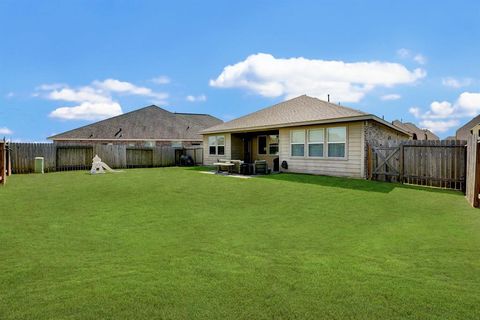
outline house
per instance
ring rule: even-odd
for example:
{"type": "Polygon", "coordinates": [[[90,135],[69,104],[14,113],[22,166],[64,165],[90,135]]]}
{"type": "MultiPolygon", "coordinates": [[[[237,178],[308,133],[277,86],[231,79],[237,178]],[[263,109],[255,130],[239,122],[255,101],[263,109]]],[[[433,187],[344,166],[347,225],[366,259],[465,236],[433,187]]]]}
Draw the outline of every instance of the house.
{"type": "Polygon", "coordinates": [[[402,121],[396,120],[392,122],[392,124],[410,133],[411,135],[411,139],[414,140],[439,140],[439,137],[429,130],[427,129],[423,129],[419,128],[414,124],[410,122],[403,123],[402,121]]]}
{"type": "Polygon", "coordinates": [[[468,137],[474,132],[475,132],[480,135],[479,127],[480,123],[480,115],[478,115],[457,130],[456,133],[456,139],[459,140],[467,140],[468,137]]]}
{"type": "Polygon", "coordinates": [[[410,133],[374,115],[303,95],[236,119],[212,127],[202,131],[204,143],[204,165],[211,165],[221,159],[237,159],[249,162],[256,160],[266,160],[270,168],[274,171],[306,173],[362,178],[366,176],[366,164],[367,144],[389,139],[402,140],[409,139],[410,133]]]}
{"type": "Polygon", "coordinates": [[[178,113],[173,113],[154,105],[146,107],[75,129],[49,137],[55,144],[99,144],[125,144],[131,146],[158,146],[167,145],[177,147],[196,145],[201,145],[203,141],[199,131],[223,122],[221,120],[210,115],[204,114],[178,113]]]}

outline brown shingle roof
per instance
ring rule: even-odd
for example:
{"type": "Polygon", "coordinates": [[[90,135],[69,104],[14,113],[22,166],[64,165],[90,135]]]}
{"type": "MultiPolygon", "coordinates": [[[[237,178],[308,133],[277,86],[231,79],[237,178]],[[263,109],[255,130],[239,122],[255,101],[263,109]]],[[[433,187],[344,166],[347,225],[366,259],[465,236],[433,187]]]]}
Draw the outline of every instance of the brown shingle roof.
{"type": "Polygon", "coordinates": [[[199,131],[223,122],[220,119],[204,114],[173,113],[153,105],[130,112],[56,135],[48,138],[54,140],[100,139],[105,140],[139,139],[188,140],[200,140],[199,131]]]}
{"type": "Polygon", "coordinates": [[[398,127],[408,132],[413,135],[414,133],[416,136],[418,141],[419,140],[439,140],[439,137],[429,130],[427,129],[422,129],[418,127],[414,124],[410,122],[405,123],[398,120],[396,120],[392,122],[393,125],[398,127]]]}
{"type": "Polygon", "coordinates": [[[312,97],[305,95],[304,95],[285,101],[233,120],[211,127],[200,132],[203,134],[218,132],[224,132],[250,130],[290,126],[297,124],[302,124],[318,122],[327,123],[331,123],[350,120],[362,120],[373,119],[401,132],[407,134],[405,131],[373,115],[347,107],[331,103],[312,97]]]}
{"type": "Polygon", "coordinates": [[[319,99],[303,95],[292,99],[285,101],[233,120],[215,126],[203,131],[202,133],[213,131],[226,131],[238,129],[245,129],[257,127],[274,126],[290,123],[297,123],[320,120],[335,119],[345,117],[368,115],[361,111],[323,101],[319,99]]]}
{"type": "Polygon", "coordinates": [[[461,140],[467,140],[471,133],[471,129],[478,124],[480,124],[480,115],[478,115],[457,130],[456,133],[456,139],[461,140]]]}

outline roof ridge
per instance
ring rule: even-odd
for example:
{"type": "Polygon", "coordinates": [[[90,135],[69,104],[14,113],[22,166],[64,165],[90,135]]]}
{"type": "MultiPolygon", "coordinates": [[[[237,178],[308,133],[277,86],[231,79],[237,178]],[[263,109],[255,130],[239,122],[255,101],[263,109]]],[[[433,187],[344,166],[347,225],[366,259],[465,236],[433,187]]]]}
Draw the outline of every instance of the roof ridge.
{"type": "Polygon", "coordinates": [[[173,112],[173,114],[177,114],[190,115],[198,115],[211,116],[211,115],[203,113],[196,113],[180,112],[173,112]]]}
{"type": "Polygon", "coordinates": [[[97,125],[113,119],[115,119],[126,116],[132,113],[151,108],[155,108],[162,111],[169,113],[173,115],[173,113],[167,110],[153,104],[148,106],[147,106],[124,113],[111,117],[97,121],[69,130],[60,133],[47,137],[47,139],[51,139],[58,136],[70,133],[77,130],[89,127],[90,126],[97,125]]]}
{"type": "Polygon", "coordinates": [[[266,110],[273,109],[285,103],[288,103],[296,100],[300,100],[306,98],[318,101],[327,105],[328,107],[333,108],[333,107],[360,113],[360,115],[368,115],[368,113],[348,107],[339,105],[326,101],[320,99],[315,97],[308,96],[307,94],[305,94],[286,100],[282,101],[270,106],[265,107],[253,112],[244,115],[218,125],[208,128],[208,130],[213,129],[217,126],[221,126],[222,125],[232,123],[230,122],[241,120],[246,117],[250,117],[266,111],[266,110]]]}
{"type": "Polygon", "coordinates": [[[300,96],[300,97],[304,96],[313,99],[315,99],[323,103],[325,103],[333,107],[338,107],[361,113],[366,115],[369,113],[365,113],[365,112],[358,109],[355,109],[351,107],[345,106],[338,104],[333,103],[328,101],[323,100],[316,97],[312,97],[305,94],[305,95],[300,96]]]}

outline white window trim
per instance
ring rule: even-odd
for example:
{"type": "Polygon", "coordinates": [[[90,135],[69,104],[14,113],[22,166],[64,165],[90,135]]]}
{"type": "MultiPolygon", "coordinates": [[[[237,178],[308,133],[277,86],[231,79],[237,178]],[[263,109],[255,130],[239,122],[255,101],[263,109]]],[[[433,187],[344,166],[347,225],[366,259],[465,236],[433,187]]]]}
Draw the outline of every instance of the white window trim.
{"type": "Polygon", "coordinates": [[[347,160],[348,158],[348,126],[334,126],[332,127],[327,127],[326,130],[326,146],[327,146],[326,150],[324,150],[326,157],[326,159],[337,160],[347,160]],[[333,129],[335,128],[345,128],[345,138],[344,142],[329,142],[328,135],[328,129],[333,129]],[[340,143],[344,143],[345,145],[344,152],[345,150],[344,157],[329,157],[328,154],[328,149],[330,144],[338,144],[340,143]]]}
{"type": "Polygon", "coordinates": [[[312,128],[307,130],[306,139],[307,158],[321,159],[325,158],[325,150],[326,152],[325,143],[326,145],[325,140],[326,134],[325,136],[326,128],[312,128]],[[323,141],[311,142],[309,140],[309,132],[313,130],[322,130],[323,132],[323,141]],[[323,146],[323,152],[322,156],[310,156],[310,147],[309,149],[310,144],[322,144],[323,146]]]}
{"type": "Polygon", "coordinates": [[[335,160],[342,161],[348,161],[349,127],[344,125],[345,126],[326,126],[317,128],[301,129],[290,129],[289,136],[290,134],[290,150],[289,152],[290,158],[297,159],[309,159],[323,161],[335,160]],[[345,142],[330,142],[333,143],[345,143],[345,157],[328,157],[328,147],[330,143],[328,141],[328,128],[345,128],[345,142]],[[314,130],[316,129],[324,129],[324,144],[323,157],[309,156],[308,130],[314,130]],[[292,155],[292,145],[297,144],[301,145],[303,143],[292,143],[292,136],[295,131],[304,131],[304,156],[296,156],[292,155]]]}
{"type": "Polygon", "coordinates": [[[224,148],[224,152],[222,156],[225,155],[225,148],[226,140],[224,135],[217,135],[213,136],[209,136],[208,139],[208,155],[213,156],[217,155],[217,156],[221,154],[218,154],[218,148],[219,146],[223,146],[224,148]],[[218,144],[218,137],[223,137],[224,141],[224,143],[222,144],[218,144]],[[210,153],[210,147],[215,147],[215,152],[214,154],[210,153]],[[214,144],[210,144],[210,138],[213,137],[215,138],[215,142],[214,144]]]}
{"type": "Polygon", "coordinates": [[[295,130],[290,130],[290,157],[297,158],[305,158],[305,153],[306,135],[306,130],[302,129],[297,129],[295,130]],[[303,144],[304,146],[304,151],[302,156],[294,156],[292,153],[292,145],[301,145],[303,144]],[[301,131],[303,132],[304,139],[303,143],[293,143],[293,134],[294,132],[298,132],[301,131]]]}
{"type": "Polygon", "coordinates": [[[279,156],[280,151],[279,149],[280,145],[279,140],[279,136],[277,133],[277,138],[278,142],[275,144],[277,144],[277,149],[278,149],[277,153],[270,153],[270,145],[275,143],[269,143],[271,142],[270,137],[270,135],[267,136],[267,154],[271,156],[279,156]]]}

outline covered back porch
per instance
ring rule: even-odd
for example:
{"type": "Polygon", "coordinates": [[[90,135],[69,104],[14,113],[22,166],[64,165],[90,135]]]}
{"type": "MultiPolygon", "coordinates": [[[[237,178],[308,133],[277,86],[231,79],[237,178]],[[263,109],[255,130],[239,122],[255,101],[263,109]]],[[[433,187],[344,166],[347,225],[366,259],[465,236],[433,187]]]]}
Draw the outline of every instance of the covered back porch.
{"type": "Polygon", "coordinates": [[[245,132],[239,133],[231,133],[231,160],[240,160],[247,164],[254,163],[258,160],[264,160],[270,172],[279,172],[279,130],[270,130],[268,131],[245,132]]]}

